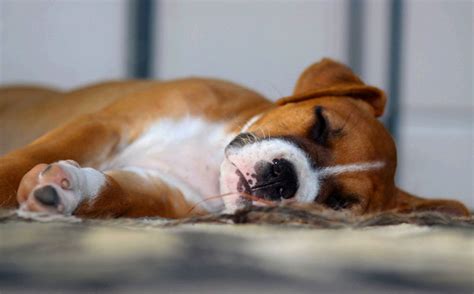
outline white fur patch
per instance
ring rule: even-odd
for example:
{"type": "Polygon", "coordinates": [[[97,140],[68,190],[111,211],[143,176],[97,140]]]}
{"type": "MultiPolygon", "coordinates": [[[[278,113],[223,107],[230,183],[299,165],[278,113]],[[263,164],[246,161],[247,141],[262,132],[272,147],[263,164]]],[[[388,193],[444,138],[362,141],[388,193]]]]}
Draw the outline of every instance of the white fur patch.
{"type": "MultiPolygon", "coordinates": [[[[152,181],[155,179],[159,179],[164,182],[170,187],[178,189],[183,195],[186,199],[194,201],[195,203],[203,199],[202,195],[192,187],[186,182],[181,179],[169,174],[163,172],[157,169],[150,170],[137,167],[129,167],[122,169],[126,171],[132,172],[141,177],[152,181]]],[[[219,209],[222,204],[220,200],[215,201],[211,201],[205,202],[200,203],[200,208],[204,208],[209,211],[213,211],[219,209]]]]}
{"type": "Polygon", "coordinates": [[[224,157],[224,148],[233,138],[236,134],[229,134],[225,123],[207,121],[202,118],[192,116],[179,119],[161,119],[155,123],[136,140],[124,149],[120,154],[107,164],[107,169],[122,169],[132,167],[141,168],[145,170],[152,170],[160,174],[162,179],[174,187],[181,190],[187,200],[196,203],[206,198],[218,195],[219,191],[218,179],[219,175],[219,167],[224,157]]]}
{"type": "Polygon", "coordinates": [[[368,162],[349,164],[343,165],[339,165],[328,167],[323,168],[319,170],[319,175],[320,179],[330,176],[337,175],[345,173],[358,172],[380,169],[384,167],[386,163],[379,161],[372,162],[368,162]]]}
{"type": "Polygon", "coordinates": [[[242,128],[240,132],[243,133],[247,132],[250,127],[258,120],[261,118],[262,114],[258,114],[252,117],[252,118],[248,120],[242,128]]]}
{"type": "Polygon", "coordinates": [[[59,161],[58,163],[72,178],[72,183],[73,187],[83,198],[87,198],[91,199],[96,197],[100,192],[101,188],[105,186],[106,182],[106,178],[104,174],[99,171],[92,168],[79,168],[70,164],[66,161],[59,161]]]}
{"type": "Polygon", "coordinates": [[[229,160],[225,159],[222,163],[220,169],[220,176],[219,180],[220,192],[222,196],[223,194],[224,209],[223,213],[232,213],[239,208],[238,206],[238,202],[240,195],[237,191],[237,186],[240,179],[236,174],[237,169],[229,160]]]}

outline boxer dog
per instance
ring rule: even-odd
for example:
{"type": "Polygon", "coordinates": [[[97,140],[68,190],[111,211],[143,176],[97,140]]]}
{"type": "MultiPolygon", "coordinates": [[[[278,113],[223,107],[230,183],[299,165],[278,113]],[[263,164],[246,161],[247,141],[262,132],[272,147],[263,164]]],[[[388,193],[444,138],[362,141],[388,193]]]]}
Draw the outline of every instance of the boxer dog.
{"type": "Polygon", "coordinates": [[[470,215],[465,206],[459,202],[450,200],[429,200],[416,197],[398,189],[394,182],[397,159],[394,141],[377,118],[382,115],[386,102],[385,94],[377,88],[365,85],[349,68],[328,58],[305,69],[297,82],[293,95],[272,103],[253,91],[229,82],[213,79],[190,78],[166,82],[146,81],[129,81],[104,83],[65,93],[41,88],[11,87],[2,89],[0,104],[3,152],[14,149],[0,158],[0,206],[7,208],[19,207],[19,212],[74,215],[88,218],[157,216],[176,218],[224,211],[230,213],[242,207],[253,205],[284,205],[288,203],[316,203],[330,210],[345,210],[358,215],[387,211],[405,212],[424,211],[439,211],[459,216],[470,215]]]}

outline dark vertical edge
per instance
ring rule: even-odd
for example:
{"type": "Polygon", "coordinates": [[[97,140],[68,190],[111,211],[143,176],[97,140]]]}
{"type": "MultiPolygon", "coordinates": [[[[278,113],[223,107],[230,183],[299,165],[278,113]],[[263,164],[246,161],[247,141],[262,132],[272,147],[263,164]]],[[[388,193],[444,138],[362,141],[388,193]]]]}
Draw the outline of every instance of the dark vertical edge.
{"type": "Polygon", "coordinates": [[[129,24],[130,24],[129,31],[129,75],[133,78],[151,78],[153,75],[153,48],[154,44],[153,40],[154,32],[154,16],[155,0],[129,0],[130,15],[129,24]]]}
{"type": "Polygon", "coordinates": [[[360,75],[363,75],[363,46],[364,42],[363,33],[364,7],[364,0],[349,0],[349,4],[348,7],[349,11],[348,32],[348,47],[347,45],[348,53],[348,61],[349,65],[354,72],[360,75]]]}
{"type": "Polygon", "coordinates": [[[397,141],[398,137],[400,102],[401,76],[402,50],[403,50],[402,41],[403,25],[403,0],[391,0],[390,15],[390,32],[388,78],[389,105],[388,110],[389,110],[386,122],[386,126],[397,141]]]}

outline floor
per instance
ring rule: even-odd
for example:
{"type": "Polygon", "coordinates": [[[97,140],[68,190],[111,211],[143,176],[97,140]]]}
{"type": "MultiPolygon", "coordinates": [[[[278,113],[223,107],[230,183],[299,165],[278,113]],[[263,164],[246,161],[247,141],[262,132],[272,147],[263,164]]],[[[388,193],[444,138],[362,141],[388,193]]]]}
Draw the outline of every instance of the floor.
{"type": "Polygon", "coordinates": [[[73,218],[63,218],[35,221],[19,218],[8,211],[0,211],[0,293],[113,293],[178,293],[183,292],[202,293],[330,293],[433,292],[474,292],[474,226],[447,227],[443,226],[421,226],[410,224],[364,227],[342,227],[337,229],[315,228],[305,225],[273,225],[198,223],[177,224],[161,219],[86,221],[73,218]]]}

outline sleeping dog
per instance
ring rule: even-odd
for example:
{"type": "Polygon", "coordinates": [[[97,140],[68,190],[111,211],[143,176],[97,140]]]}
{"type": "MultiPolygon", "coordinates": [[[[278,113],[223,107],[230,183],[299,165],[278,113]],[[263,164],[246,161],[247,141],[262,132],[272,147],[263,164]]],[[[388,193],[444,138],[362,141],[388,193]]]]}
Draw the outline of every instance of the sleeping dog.
{"type": "Polygon", "coordinates": [[[273,103],[251,90],[229,82],[214,79],[192,78],[165,82],[149,81],[127,81],[103,83],[68,92],[32,87],[11,87],[2,89],[0,101],[3,152],[9,151],[0,160],[0,206],[8,208],[19,207],[19,212],[40,212],[46,214],[62,214],[93,218],[158,216],[176,218],[219,212],[232,213],[237,209],[254,205],[284,205],[290,203],[316,203],[330,210],[346,210],[358,215],[386,211],[406,212],[421,211],[439,211],[459,216],[469,215],[468,209],[460,202],[449,200],[427,200],[409,194],[397,188],[394,182],[397,158],[394,140],[377,118],[382,115],[386,102],[386,95],[377,88],[366,85],[347,67],[328,58],[308,67],[298,79],[293,95],[282,98],[273,103]]]}

